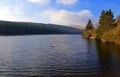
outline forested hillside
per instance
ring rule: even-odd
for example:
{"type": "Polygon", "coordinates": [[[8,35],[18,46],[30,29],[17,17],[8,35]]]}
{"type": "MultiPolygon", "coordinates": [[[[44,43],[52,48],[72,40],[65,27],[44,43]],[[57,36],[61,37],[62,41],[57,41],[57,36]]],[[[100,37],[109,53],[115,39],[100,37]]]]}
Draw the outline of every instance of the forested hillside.
{"type": "Polygon", "coordinates": [[[4,21],[0,21],[0,35],[19,35],[34,34],[81,34],[82,32],[82,30],[71,27],[58,25],[52,24],[47,24],[37,23],[23,22],[14,22],[4,21]]]}

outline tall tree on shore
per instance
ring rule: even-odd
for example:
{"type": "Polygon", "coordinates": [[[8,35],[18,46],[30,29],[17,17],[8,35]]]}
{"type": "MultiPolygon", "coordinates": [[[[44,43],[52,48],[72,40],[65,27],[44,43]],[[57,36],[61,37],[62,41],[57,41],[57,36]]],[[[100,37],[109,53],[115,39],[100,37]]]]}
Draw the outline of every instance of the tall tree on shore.
{"type": "Polygon", "coordinates": [[[91,20],[89,18],[87,25],[86,26],[86,30],[94,29],[93,28],[93,24],[91,20]]]}
{"type": "Polygon", "coordinates": [[[114,27],[113,22],[114,22],[114,18],[113,13],[111,10],[112,9],[108,10],[105,11],[104,9],[101,13],[101,17],[100,15],[99,23],[98,27],[97,32],[98,37],[100,38],[104,32],[108,31],[114,27]]]}
{"type": "Polygon", "coordinates": [[[85,29],[82,34],[83,37],[89,39],[91,39],[91,36],[93,38],[95,34],[95,29],[91,20],[89,19],[85,29]]]}
{"type": "Polygon", "coordinates": [[[113,28],[112,26],[114,26],[112,24],[114,20],[113,12],[110,10],[105,10],[107,11],[103,10],[101,13],[101,15],[99,21],[99,29],[100,27],[102,31],[107,31],[113,28]]]}

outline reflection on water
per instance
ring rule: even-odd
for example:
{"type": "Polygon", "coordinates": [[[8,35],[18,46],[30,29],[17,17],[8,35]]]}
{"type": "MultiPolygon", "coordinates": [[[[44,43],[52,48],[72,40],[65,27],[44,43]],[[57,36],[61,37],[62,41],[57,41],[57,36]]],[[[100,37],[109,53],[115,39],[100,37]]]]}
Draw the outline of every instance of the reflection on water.
{"type": "Polygon", "coordinates": [[[101,71],[102,71],[104,75],[114,75],[119,77],[120,76],[119,72],[120,74],[120,46],[113,44],[104,43],[96,42],[97,50],[99,58],[99,62],[102,69],[101,71]]]}
{"type": "Polygon", "coordinates": [[[111,76],[119,77],[120,69],[120,47],[116,45],[112,44],[108,44],[92,41],[94,40],[88,40],[82,39],[80,35],[36,35],[34,36],[1,36],[0,39],[0,77],[33,77],[31,76],[38,77],[92,77],[113,77],[111,76]]]}

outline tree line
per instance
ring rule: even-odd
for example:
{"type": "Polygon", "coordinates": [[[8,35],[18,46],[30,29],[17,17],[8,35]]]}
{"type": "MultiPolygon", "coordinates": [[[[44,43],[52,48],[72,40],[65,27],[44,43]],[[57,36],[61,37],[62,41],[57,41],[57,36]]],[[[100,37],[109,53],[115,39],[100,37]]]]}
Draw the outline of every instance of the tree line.
{"type": "Polygon", "coordinates": [[[82,32],[82,30],[75,28],[61,25],[51,24],[36,23],[28,22],[16,22],[4,21],[0,21],[0,35],[29,35],[44,34],[81,34],[82,32]]]}
{"type": "Polygon", "coordinates": [[[89,19],[85,29],[82,35],[83,35],[84,39],[85,38],[91,39],[91,37],[94,39],[100,40],[106,42],[119,42],[120,40],[119,41],[120,37],[120,16],[119,16],[116,18],[115,19],[113,13],[111,9],[107,10],[104,10],[102,11],[100,16],[99,19],[97,27],[95,28],[91,20],[89,19]]]}

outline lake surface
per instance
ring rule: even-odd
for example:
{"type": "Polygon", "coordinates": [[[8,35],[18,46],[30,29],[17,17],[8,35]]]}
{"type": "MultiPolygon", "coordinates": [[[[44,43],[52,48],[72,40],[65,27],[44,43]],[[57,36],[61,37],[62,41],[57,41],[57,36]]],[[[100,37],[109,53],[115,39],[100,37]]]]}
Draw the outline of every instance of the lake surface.
{"type": "Polygon", "coordinates": [[[88,40],[84,39],[79,35],[30,35],[26,36],[0,36],[0,77],[114,77],[120,77],[120,46],[119,46],[112,44],[108,44],[92,41],[94,40],[88,40]]]}

